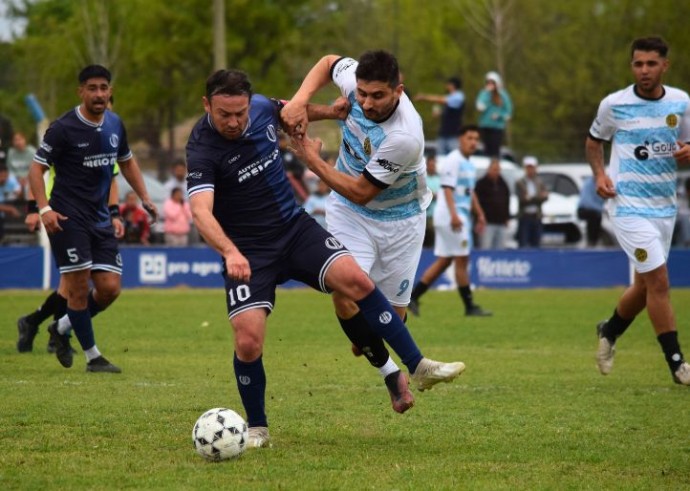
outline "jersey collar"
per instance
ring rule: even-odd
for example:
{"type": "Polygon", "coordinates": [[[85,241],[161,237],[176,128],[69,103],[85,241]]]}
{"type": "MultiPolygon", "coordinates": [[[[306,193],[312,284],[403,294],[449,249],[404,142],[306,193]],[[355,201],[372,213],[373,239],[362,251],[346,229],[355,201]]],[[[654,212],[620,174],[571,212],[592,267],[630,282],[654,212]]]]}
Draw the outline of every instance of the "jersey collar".
{"type": "Polygon", "coordinates": [[[638,92],[638,89],[636,84],[634,84],[633,87],[634,92],[637,97],[644,100],[651,101],[656,101],[660,100],[665,96],[666,92],[665,88],[662,84],[662,93],[659,97],[655,98],[652,98],[646,97],[642,95],[638,92]]]}
{"type": "Polygon", "coordinates": [[[80,106],[75,107],[75,112],[79,120],[83,122],[85,124],[92,127],[97,128],[101,127],[102,126],[105,119],[105,112],[100,122],[96,123],[93,122],[89,120],[83,116],[80,110],[80,106]]]}

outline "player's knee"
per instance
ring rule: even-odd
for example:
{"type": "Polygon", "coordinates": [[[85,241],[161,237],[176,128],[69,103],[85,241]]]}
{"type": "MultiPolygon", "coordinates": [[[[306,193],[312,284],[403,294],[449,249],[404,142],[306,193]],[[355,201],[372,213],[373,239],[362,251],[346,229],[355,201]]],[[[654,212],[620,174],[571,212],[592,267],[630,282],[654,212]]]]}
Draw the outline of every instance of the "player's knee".
{"type": "Polygon", "coordinates": [[[335,307],[336,315],[343,319],[349,319],[357,313],[358,309],[357,305],[352,299],[347,297],[340,293],[337,292],[333,294],[333,302],[335,307]]]}
{"type": "Polygon", "coordinates": [[[263,348],[261,340],[258,337],[247,334],[241,335],[236,334],[235,339],[235,350],[239,359],[243,361],[250,362],[258,359],[262,352],[263,348]]]}

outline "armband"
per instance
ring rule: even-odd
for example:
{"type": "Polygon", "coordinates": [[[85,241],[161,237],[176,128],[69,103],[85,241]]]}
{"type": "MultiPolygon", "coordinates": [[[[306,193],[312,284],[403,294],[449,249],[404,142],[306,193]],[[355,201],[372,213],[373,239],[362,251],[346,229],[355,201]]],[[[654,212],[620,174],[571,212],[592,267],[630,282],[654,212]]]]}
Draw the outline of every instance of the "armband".
{"type": "Polygon", "coordinates": [[[109,210],[109,214],[111,218],[112,219],[121,217],[119,207],[119,205],[115,204],[111,205],[109,205],[108,210],[109,210]]]}
{"type": "Polygon", "coordinates": [[[36,200],[29,200],[27,203],[27,214],[38,213],[39,213],[39,211],[36,200]]]}
{"type": "Polygon", "coordinates": [[[39,210],[38,212],[40,216],[42,216],[48,212],[53,210],[52,209],[51,206],[47,205],[39,210]]]}

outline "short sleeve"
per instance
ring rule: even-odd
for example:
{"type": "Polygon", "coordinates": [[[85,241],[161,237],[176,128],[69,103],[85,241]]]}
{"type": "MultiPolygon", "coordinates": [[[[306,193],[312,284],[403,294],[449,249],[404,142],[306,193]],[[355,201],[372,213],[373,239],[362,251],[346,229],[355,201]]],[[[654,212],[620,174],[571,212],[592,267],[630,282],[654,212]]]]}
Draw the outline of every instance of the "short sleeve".
{"type": "Polygon", "coordinates": [[[440,179],[440,187],[446,187],[455,188],[457,184],[458,174],[458,163],[450,156],[444,156],[446,157],[441,157],[438,166],[438,171],[440,179]]]}
{"type": "Polygon", "coordinates": [[[63,126],[57,122],[53,122],[49,127],[45,134],[35,155],[34,160],[39,163],[46,166],[52,166],[55,161],[58,160],[63,151],[65,139],[63,126]]]}
{"type": "Polygon", "coordinates": [[[348,57],[343,57],[336,61],[331,68],[331,77],[336,86],[338,86],[342,95],[347,97],[348,95],[356,90],[356,79],[355,72],[358,65],[357,61],[348,57]]]}
{"type": "Polygon", "coordinates": [[[685,110],[682,117],[680,128],[679,141],[686,143],[690,143],[690,99],[686,100],[686,105],[685,110]]]}
{"type": "Polygon", "coordinates": [[[417,141],[406,134],[398,132],[393,132],[388,135],[372,156],[365,168],[364,173],[366,178],[382,189],[388,187],[398,179],[399,175],[406,172],[410,167],[416,163],[416,158],[419,154],[421,150],[421,146],[417,141]],[[411,160],[411,156],[415,157],[411,160]]]}
{"type": "Polygon", "coordinates": [[[119,162],[123,162],[133,158],[133,154],[130,149],[128,145],[127,133],[124,125],[121,121],[121,134],[118,148],[117,161],[119,162]]]}
{"type": "Polygon", "coordinates": [[[457,91],[448,95],[446,99],[446,105],[451,108],[455,109],[459,109],[464,104],[465,98],[463,92],[457,91]]]}
{"type": "Polygon", "coordinates": [[[600,103],[597,114],[590,128],[589,133],[591,137],[599,140],[610,141],[616,130],[616,128],[611,109],[610,97],[607,97],[600,103]]]}
{"type": "Polygon", "coordinates": [[[195,194],[208,191],[213,192],[215,181],[215,167],[212,161],[202,155],[195,145],[187,149],[187,181],[188,195],[190,198],[195,194]]]}

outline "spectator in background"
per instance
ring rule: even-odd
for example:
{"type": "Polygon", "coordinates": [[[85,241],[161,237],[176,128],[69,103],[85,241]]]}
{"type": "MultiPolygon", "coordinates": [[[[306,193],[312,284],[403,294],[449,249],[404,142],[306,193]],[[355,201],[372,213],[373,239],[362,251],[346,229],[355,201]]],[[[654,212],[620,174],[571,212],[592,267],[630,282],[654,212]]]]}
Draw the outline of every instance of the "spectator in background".
{"type": "Polygon", "coordinates": [[[165,244],[171,246],[187,246],[189,242],[189,235],[191,228],[192,216],[190,206],[186,201],[183,192],[182,188],[174,188],[171,192],[170,198],[168,198],[164,204],[164,228],[165,244]]]}
{"type": "Polygon", "coordinates": [[[504,249],[506,244],[507,226],[510,215],[510,190],[506,182],[501,175],[501,166],[498,158],[492,158],[486,174],[478,180],[475,186],[475,193],[486,217],[486,225],[483,233],[479,235],[481,249],[504,249]]]}
{"type": "Polygon", "coordinates": [[[21,186],[16,178],[11,174],[6,166],[0,163],[0,239],[2,239],[4,235],[4,222],[5,214],[14,217],[18,217],[19,213],[18,209],[10,203],[16,200],[19,196],[21,192],[21,186]]]}
{"type": "Polygon", "coordinates": [[[427,180],[427,187],[431,190],[433,197],[431,202],[426,211],[426,227],[424,241],[423,243],[424,247],[430,247],[434,245],[434,234],[433,215],[437,200],[437,194],[439,191],[441,186],[440,177],[437,171],[437,158],[435,153],[431,153],[426,158],[427,180]]]}
{"type": "Polygon", "coordinates": [[[581,190],[578,204],[577,215],[579,219],[586,221],[586,241],[588,247],[595,247],[599,241],[601,230],[601,226],[604,201],[596,192],[596,184],[593,177],[589,176],[585,181],[581,190]]]}
{"type": "Polygon", "coordinates": [[[33,160],[33,157],[36,152],[36,148],[32,145],[28,144],[26,137],[23,133],[18,132],[13,135],[12,146],[8,151],[7,164],[9,169],[18,179],[23,189],[26,189],[28,184],[27,179],[29,169],[33,160]]]}
{"type": "Polygon", "coordinates": [[[12,139],[13,133],[13,129],[10,120],[0,114],[0,165],[6,165],[8,154],[12,139]]]}
{"type": "Polygon", "coordinates": [[[478,124],[485,155],[492,157],[500,157],[500,151],[507,123],[511,119],[513,111],[512,101],[508,93],[502,86],[502,80],[498,73],[491,71],[486,74],[486,83],[484,89],[481,90],[476,100],[476,108],[479,113],[479,119],[478,124]]]}
{"type": "Polygon", "coordinates": [[[446,95],[418,94],[415,98],[416,101],[425,101],[443,105],[440,115],[440,126],[438,131],[437,146],[436,150],[438,155],[445,155],[458,148],[458,139],[462,125],[463,114],[465,105],[465,96],[462,90],[462,83],[460,77],[451,77],[446,82],[446,95]]]}
{"type": "Polygon", "coordinates": [[[542,203],[548,199],[548,192],[546,187],[537,174],[538,160],[533,156],[526,156],[523,160],[523,165],[525,172],[525,176],[516,182],[516,191],[519,202],[518,225],[518,239],[520,248],[534,247],[536,248],[540,247],[542,232],[542,214],[541,209],[542,203]]]}
{"type": "Polygon", "coordinates": [[[182,190],[184,198],[187,199],[187,182],[186,180],[187,168],[184,160],[178,159],[172,164],[171,171],[171,175],[169,178],[164,184],[165,189],[170,193],[176,188],[178,188],[182,190]]]}
{"type": "Polygon", "coordinates": [[[128,244],[136,244],[151,245],[149,240],[150,234],[149,217],[145,210],[139,205],[139,199],[134,191],[129,191],[125,197],[125,201],[120,207],[120,213],[124,224],[125,232],[122,241],[128,244]]]}
{"type": "Polygon", "coordinates": [[[320,179],[316,182],[316,186],[314,192],[310,194],[304,204],[304,210],[308,213],[324,228],[326,228],[326,203],[330,190],[328,184],[320,179]]]}

